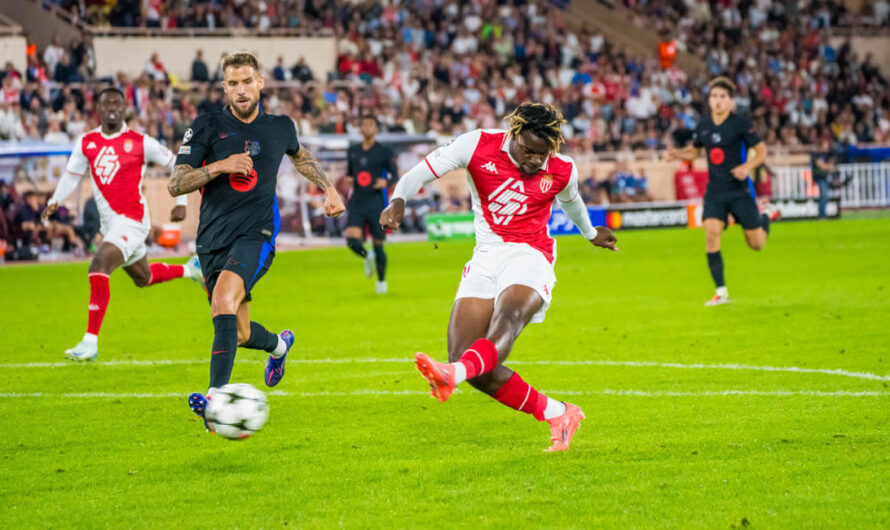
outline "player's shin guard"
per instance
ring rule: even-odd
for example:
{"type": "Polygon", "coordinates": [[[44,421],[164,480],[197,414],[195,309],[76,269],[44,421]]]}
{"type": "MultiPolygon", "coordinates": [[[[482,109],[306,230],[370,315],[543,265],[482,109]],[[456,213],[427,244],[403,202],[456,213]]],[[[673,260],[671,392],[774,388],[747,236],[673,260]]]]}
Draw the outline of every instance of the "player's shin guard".
{"type": "Polygon", "coordinates": [[[215,332],[210,367],[210,388],[220,388],[229,382],[237,348],[237,316],[232,314],[223,314],[213,318],[215,332]]]}
{"type": "Polygon", "coordinates": [[[716,287],[719,288],[725,286],[724,273],[724,268],[721,251],[711,252],[707,253],[707,259],[709,268],[716,287]]]}
{"type": "Polygon", "coordinates": [[[146,286],[149,286],[175,279],[182,278],[185,273],[185,267],[182,265],[169,264],[163,263],[151,263],[150,266],[151,278],[146,286]]]}
{"type": "Polygon", "coordinates": [[[374,245],[375,256],[378,279],[381,282],[385,280],[385,275],[387,263],[387,256],[384,250],[383,245],[374,245]]]}
{"type": "Polygon", "coordinates": [[[102,273],[90,273],[88,276],[90,284],[90,292],[89,311],[87,333],[93,335],[98,335],[110,300],[110,296],[109,275],[102,273]]]}
{"type": "Polygon", "coordinates": [[[510,379],[505,383],[501,387],[492,397],[501,403],[513,409],[533,415],[539,421],[545,420],[545,412],[548,402],[548,397],[540,393],[523,380],[518,373],[514,372],[510,379]]]}
{"type": "Polygon", "coordinates": [[[497,350],[495,346],[489,339],[482,338],[477,340],[463,353],[458,362],[464,366],[466,370],[466,376],[464,380],[473,378],[493,370],[497,366],[498,358],[497,350]]]}
{"type": "Polygon", "coordinates": [[[279,336],[270,332],[259,323],[250,321],[250,337],[243,345],[243,347],[251,349],[261,350],[272,353],[278,345],[279,340],[279,336]]]}
{"type": "Polygon", "coordinates": [[[367,251],[359,238],[347,238],[347,245],[354,253],[363,258],[367,257],[367,251]]]}

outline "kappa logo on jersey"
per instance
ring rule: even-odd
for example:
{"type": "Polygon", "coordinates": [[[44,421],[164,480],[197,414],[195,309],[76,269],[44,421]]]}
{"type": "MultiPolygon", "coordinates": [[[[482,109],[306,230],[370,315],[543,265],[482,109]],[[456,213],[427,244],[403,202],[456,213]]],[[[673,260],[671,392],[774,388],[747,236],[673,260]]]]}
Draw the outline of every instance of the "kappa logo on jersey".
{"type": "Polygon", "coordinates": [[[115,151],[113,146],[104,146],[99,152],[93,164],[94,173],[98,178],[102,185],[109,185],[121,167],[118,156],[115,151]]]}
{"type": "Polygon", "coordinates": [[[488,208],[492,215],[494,223],[498,225],[508,225],[515,215],[523,215],[527,210],[527,205],[523,203],[529,198],[525,194],[524,185],[521,179],[509,178],[488,196],[489,202],[488,208]]]}
{"type": "Polygon", "coordinates": [[[553,174],[545,174],[541,176],[540,185],[540,189],[542,193],[546,193],[552,188],[553,182],[553,174]]]}
{"type": "Polygon", "coordinates": [[[499,174],[494,163],[490,161],[489,162],[481,166],[484,169],[495,174],[499,174]]]}
{"type": "Polygon", "coordinates": [[[91,141],[87,146],[87,149],[96,149],[97,147],[95,143],[96,142],[91,141]]]}

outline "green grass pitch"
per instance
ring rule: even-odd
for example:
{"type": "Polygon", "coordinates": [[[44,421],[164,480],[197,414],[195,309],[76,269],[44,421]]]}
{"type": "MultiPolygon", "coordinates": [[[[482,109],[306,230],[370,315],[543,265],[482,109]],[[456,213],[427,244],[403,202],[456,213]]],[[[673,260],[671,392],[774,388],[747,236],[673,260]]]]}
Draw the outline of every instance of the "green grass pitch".
{"type": "MultiPolygon", "coordinates": [[[[430,398],[410,359],[418,349],[444,359],[447,318],[462,268],[471,253],[472,243],[390,245],[390,294],[377,297],[358,260],[344,248],[282,253],[254,292],[251,317],[275,331],[290,326],[298,338],[283,381],[269,397],[271,413],[265,428],[252,439],[235,443],[206,433],[186,404],[186,395],[206,388],[212,327],[203,290],[186,279],[138,290],[121,271],[112,276],[112,301],[101,333],[99,362],[83,365],[65,363],[61,352],[81,339],[89,296],[85,264],[3,267],[0,278],[0,527],[369,528],[591,528],[595,527],[720,528],[887,528],[890,518],[890,218],[778,224],[764,252],[748,251],[738,227],[726,231],[723,250],[732,305],[705,309],[702,304],[712,293],[700,230],[619,231],[619,254],[595,249],[579,237],[559,238],[558,282],[545,324],[529,326],[512,351],[513,367],[538,389],[581,405],[587,416],[568,453],[545,454],[549,433],[546,426],[465,387],[443,405],[430,398]]],[[[262,388],[263,355],[241,349],[232,379],[262,388]]]]}

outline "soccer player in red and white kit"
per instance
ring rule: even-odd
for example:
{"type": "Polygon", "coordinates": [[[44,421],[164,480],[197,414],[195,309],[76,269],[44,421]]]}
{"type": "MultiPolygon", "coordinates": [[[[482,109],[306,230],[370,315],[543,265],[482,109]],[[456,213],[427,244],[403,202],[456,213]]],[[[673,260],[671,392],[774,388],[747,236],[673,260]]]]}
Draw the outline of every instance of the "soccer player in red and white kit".
{"type": "Polygon", "coordinates": [[[578,172],[573,159],[557,153],[564,139],[560,128],[565,122],[560,112],[550,104],[522,103],[507,118],[509,130],[475,130],[459,136],[451,143],[436,150],[401,178],[395,189],[390,206],[381,214],[381,225],[396,230],[404,216],[405,202],[425,184],[455,169],[464,168],[468,170],[476,237],[476,246],[471,260],[466,264],[453,306],[448,329],[449,363],[438,363],[422,352],[415,355],[417,368],[429,382],[432,395],[444,403],[457,385],[465,381],[509,407],[533,415],[537,420],[549,422],[552,444],[547,451],[567,450],[584,414],[578,406],[555,400],[538,392],[504,364],[518,335],[529,322],[542,322],[556,281],[554,270],[556,246],[548,231],[548,222],[555,199],[592,245],[616,250],[617,240],[608,227],[592,227],[585,205],[578,192],[578,172]]]}
{"type": "MultiPolygon", "coordinates": [[[[75,190],[83,176],[90,174],[93,192],[100,214],[101,232],[104,238],[89,267],[90,295],[87,330],[81,342],[64,353],[67,358],[78,361],[93,361],[98,355],[98,335],[110,298],[109,280],[111,272],[122,265],[137,287],[144,287],[183,277],[202,283],[201,271],[195,257],[184,265],[147,262],[145,242],[151,229],[148,206],[142,191],[144,168],[149,161],[171,170],[176,157],[152,137],[129,129],[124,122],[126,107],[124,94],[116,88],[105,88],[97,95],[97,107],[101,126],[82,135],[76,141],[65,172],[43,214],[46,219],[75,190]]],[[[186,217],[186,200],[177,200],[170,219],[176,223],[186,217]]]]}

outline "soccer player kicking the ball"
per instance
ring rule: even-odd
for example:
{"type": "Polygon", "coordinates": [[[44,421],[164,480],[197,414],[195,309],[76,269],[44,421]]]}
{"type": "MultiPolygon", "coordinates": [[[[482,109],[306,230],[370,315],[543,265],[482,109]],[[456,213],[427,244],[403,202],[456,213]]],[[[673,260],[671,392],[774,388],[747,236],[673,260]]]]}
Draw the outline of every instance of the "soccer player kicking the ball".
{"type": "Polygon", "coordinates": [[[284,375],[286,355],[294,342],[294,334],[288,329],[277,335],[249,319],[249,303],[252,289],[271,266],[275,253],[275,243],[281,225],[276,188],[278,170],[283,157],[287,155],[301,174],[326,192],[325,209],[327,216],[339,216],[345,208],[339,195],[331,184],[314,156],[299,144],[294,124],[287,116],[265,114],[259,107],[260,93],[265,84],[256,57],[246,52],[236,52],[222,58],[223,88],[229,103],[223,110],[199,116],[185,134],[168,187],[171,195],[178,196],[200,188],[203,192],[196,246],[210,302],[214,328],[208,395],[193,393],[188,400],[192,410],[201,417],[213,389],[228,384],[238,346],[269,352],[264,375],[265,385],[276,386],[284,375]]]}
{"type": "Polygon", "coordinates": [[[692,144],[680,149],[669,149],[666,154],[666,160],[678,159],[692,161],[698,157],[701,149],[705,148],[707,152],[709,178],[704,198],[702,221],[706,239],[707,262],[716,288],[715,296],[704,305],[713,306],[729,303],[728,291],[724,279],[723,259],[720,250],[722,233],[727,225],[729,212],[742,225],[746,242],[752,250],[761,250],[767,241],[771,221],[778,217],[778,212],[770,205],[760,214],[755,198],[753,183],[749,175],[767,158],[767,147],[757,134],[749,121],[732,112],[735,85],[726,77],[717,77],[709,83],[709,105],[712,115],[700,123],[694,132],[692,144]],[[754,153],[748,157],[748,150],[754,153]]]}
{"type": "MultiPolygon", "coordinates": [[[[185,277],[201,283],[201,272],[196,259],[191,259],[184,265],[147,262],[145,243],[151,228],[147,202],[142,192],[142,182],[145,165],[151,162],[172,169],[174,155],[150,136],[129,129],[124,122],[126,103],[124,95],[118,88],[105,88],[97,95],[97,108],[101,124],[99,128],[85,133],[76,140],[64,174],[41,217],[46,221],[77,187],[82,177],[89,174],[100,217],[100,232],[105,236],[89,267],[90,296],[87,331],[79,344],[65,351],[66,358],[77,361],[93,361],[98,356],[98,336],[110,299],[110,274],[121,266],[139,288],[185,277]]],[[[171,213],[171,221],[178,222],[186,218],[186,196],[181,196],[171,213]]]]}
{"type": "Polygon", "coordinates": [[[556,281],[554,270],[556,247],[546,228],[555,199],[592,245],[616,250],[616,239],[609,228],[591,226],[586,206],[578,193],[578,172],[573,159],[557,153],[564,140],[560,128],[565,122],[560,112],[550,104],[523,103],[507,117],[509,130],[475,130],[457,137],[453,142],[437,149],[401,178],[394,191],[391,204],[381,215],[381,225],[396,230],[404,217],[405,203],[425,184],[459,167],[468,169],[477,244],[470,261],[465,265],[452,310],[448,330],[448,363],[437,362],[422,352],[415,355],[416,366],[431,386],[431,395],[444,403],[457,385],[465,381],[507,406],[549,423],[552,444],[547,451],[566,450],[584,415],[578,406],[558,401],[538,392],[504,364],[517,337],[529,322],[542,322],[556,281]]]}

